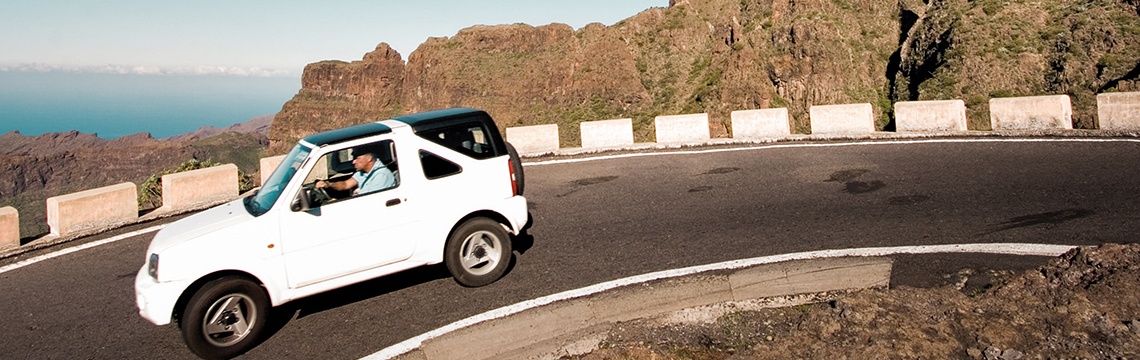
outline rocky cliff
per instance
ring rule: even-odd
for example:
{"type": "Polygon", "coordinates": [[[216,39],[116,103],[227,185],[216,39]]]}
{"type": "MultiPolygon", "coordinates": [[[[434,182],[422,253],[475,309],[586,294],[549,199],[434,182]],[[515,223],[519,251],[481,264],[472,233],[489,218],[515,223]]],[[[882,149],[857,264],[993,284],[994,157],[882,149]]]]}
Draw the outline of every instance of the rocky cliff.
{"type": "Polygon", "coordinates": [[[0,135],[0,183],[0,206],[14,206],[19,212],[22,236],[33,236],[47,231],[44,201],[49,197],[101,187],[129,181],[139,185],[150,176],[166,169],[174,169],[184,162],[193,159],[235,164],[245,173],[252,174],[258,171],[259,159],[264,156],[267,145],[265,125],[271,121],[266,118],[256,118],[247,123],[236,125],[219,134],[212,134],[217,130],[207,129],[162,141],[143,133],[107,140],[99,138],[95,135],[76,132],[50,133],[37,136],[26,136],[14,131],[0,135]]]}
{"type": "Polygon", "coordinates": [[[560,23],[536,27],[526,25],[478,26],[465,29],[452,37],[428,39],[404,61],[384,42],[358,62],[327,61],[308,65],[303,74],[301,91],[285,105],[270,131],[271,153],[283,153],[296,139],[312,133],[407,113],[454,106],[486,108],[504,127],[559,123],[563,146],[579,142],[577,122],[632,117],[637,141],[653,141],[652,119],[655,115],[709,112],[714,136],[728,134],[731,110],[789,107],[795,133],[810,133],[807,111],[814,104],[873,103],[879,129],[892,129],[891,109],[895,101],[963,98],[968,104],[971,129],[989,129],[987,102],[990,97],[1068,94],[1073,97],[1076,127],[1095,128],[1095,93],[1110,91],[1134,91],[1140,87],[1140,2],[1133,0],[672,0],[669,8],[652,8],[612,26],[592,24],[576,30],[560,23]]]}

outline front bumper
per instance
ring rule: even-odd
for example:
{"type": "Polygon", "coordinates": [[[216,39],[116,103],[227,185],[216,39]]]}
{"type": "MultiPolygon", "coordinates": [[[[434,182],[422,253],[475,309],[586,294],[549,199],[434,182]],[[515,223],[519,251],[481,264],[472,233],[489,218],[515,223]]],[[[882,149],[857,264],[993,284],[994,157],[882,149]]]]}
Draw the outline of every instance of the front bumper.
{"type": "Polygon", "coordinates": [[[136,275],[135,284],[136,301],[139,309],[139,313],[143,318],[156,325],[165,325],[172,323],[174,310],[178,300],[184,290],[190,285],[190,281],[157,282],[148,273],[145,264],[136,275]]]}

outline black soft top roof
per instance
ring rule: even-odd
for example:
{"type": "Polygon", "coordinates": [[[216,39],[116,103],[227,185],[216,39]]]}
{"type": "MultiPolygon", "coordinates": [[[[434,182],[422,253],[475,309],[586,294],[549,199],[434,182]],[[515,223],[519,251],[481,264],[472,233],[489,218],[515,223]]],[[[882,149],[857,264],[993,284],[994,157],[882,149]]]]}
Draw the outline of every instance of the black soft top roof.
{"type": "Polygon", "coordinates": [[[412,127],[414,131],[418,133],[422,131],[440,128],[470,121],[475,118],[488,124],[492,130],[497,131],[493,121],[488,113],[482,110],[467,108],[450,108],[400,116],[393,119],[407,124],[412,127]]]}
{"type": "MultiPolygon", "coordinates": [[[[498,147],[502,147],[501,142],[497,133],[498,129],[488,113],[482,110],[467,108],[449,108],[400,116],[392,119],[409,125],[417,133],[424,131],[432,130],[469,122],[475,120],[485,124],[493,134],[494,142],[498,147]]],[[[367,123],[314,134],[304,138],[303,140],[318,147],[382,134],[390,133],[392,129],[386,125],[378,123],[367,123]]]]}
{"type": "Polygon", "coordinates": [[[304,138],[303,140],[318,147],[326,145],[348,141],[381,134],[389,133],[393,130],[385,125],[378,123],[367,123],[314,134],[304,138]]]}

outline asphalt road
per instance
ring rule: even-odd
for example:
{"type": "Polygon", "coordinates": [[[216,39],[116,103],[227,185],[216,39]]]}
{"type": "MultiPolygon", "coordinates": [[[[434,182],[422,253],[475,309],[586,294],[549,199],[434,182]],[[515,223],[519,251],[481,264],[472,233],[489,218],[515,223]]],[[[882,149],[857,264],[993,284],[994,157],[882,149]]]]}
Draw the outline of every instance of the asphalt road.
{"type": "MultiPolygon", "coordinates": [[[[440,266],[408,271],[295,302],[276,311],[273,335],[244,357],[254,359],[303,358],[354,359],[468,316],[529,299],[637,274],[750,257],[824,249],[931,244],[1022,242],[1083,245],[1136,242],[1140,214],[1140,142],[1001,141],[941,142],[907,143],[812,144],[624,157],[579,162],[532,164],[526,168],[528,198],[535,223],[528,236],[516,242],[517,262],[505,278],[487,287],[470,289],[457,285],[440,266]]],[[[151,232],[0,274],[0,358],[193,358],[174,326],[156,327],[139,318],[134,302],[133,276],[143,263],[151,232]]],[[[900,256],[891,286],[928,286],[951,280],[942,277],[963,267],[1025,269],[1041,264],[1045,259],[983,255],[900,256]]],[[[20,258],[0,260],[2,266],[20,258]]]]}

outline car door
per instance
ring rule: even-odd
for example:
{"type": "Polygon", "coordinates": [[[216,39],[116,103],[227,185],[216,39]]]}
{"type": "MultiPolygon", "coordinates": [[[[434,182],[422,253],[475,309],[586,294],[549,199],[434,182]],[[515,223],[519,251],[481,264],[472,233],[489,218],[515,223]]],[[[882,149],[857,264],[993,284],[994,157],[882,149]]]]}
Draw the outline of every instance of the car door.
{"type": "MultiPolygon", "coordinates": [[[[400,183],[399,172],[395,170],[396,182],[394,186],[374,193],[350,196],[325,203],[308,210],[286,212],[282,216],[282,244],[288,282],[291,288],[297,288],[365,271],[407,259],[413,254],[416,244],[412,236],[412,230],[419,215],[407,203],[408,187],[400,183]]],[[[344,158],[338,152],[348,149],[340,149],[325,153],[328,157],[317,161],[312,174],[336,172],[335,166],[321,168],[344,158]]],[[[392,140],[383,140],[378,142],[391,150],[389,163],[376,165],[398,169],[397,146],[392,140]]],[[[311,174],[305,181],[309,183],[314,180],[311,174]]]]}

